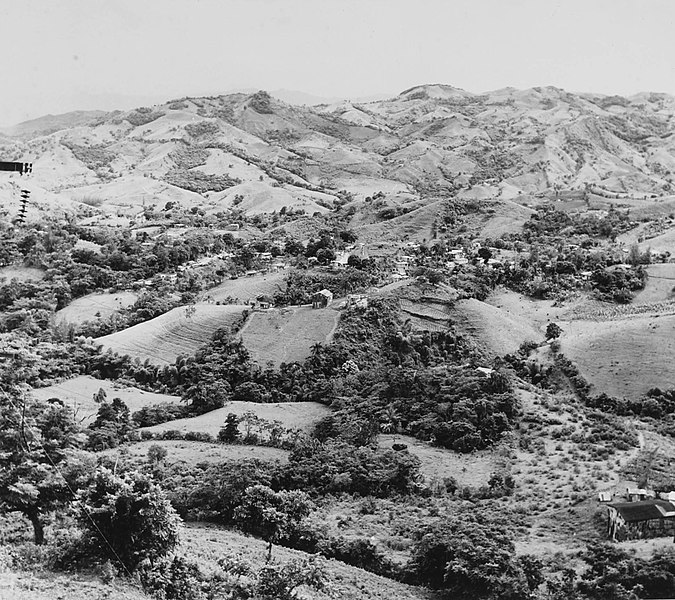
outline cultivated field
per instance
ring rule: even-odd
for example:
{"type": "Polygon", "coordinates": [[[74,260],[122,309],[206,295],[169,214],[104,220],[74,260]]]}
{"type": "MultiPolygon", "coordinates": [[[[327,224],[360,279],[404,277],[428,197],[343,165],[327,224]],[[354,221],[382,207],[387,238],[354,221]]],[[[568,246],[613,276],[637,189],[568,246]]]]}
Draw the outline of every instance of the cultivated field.
{"type": "Polygon", "coordinates": [[[192,355],[201,346],[208,342],[218,328],[231,325],[239,319],[246,306],[238,305],[219,305],[200,303],[191,307],[182,307],[176,308],[163,315],[116,333],[101,337],[96,339],[105,349],[109,348],[123,355],[127,354],[142,361],[149,359],[152,364],[172,364],[179,355],[192,355]]]}
{"type": "Polygon", "coordinates": [[[283,270],[278,272],[267,274],[261,274],[249,277],[243,276],[233,280],[228,280],[210,289],[204,293],[204,297],[217,302],[232,298],[241,303],[245,303],[252,299],[255,300],[257,296],[264,295],[274,296],[274,293],[285,288],[285,274],[283,270]]]}
{"type": "Polygon", "coordinates": [[[151,446],[159,445],[168,451],[165,461],[170,463],[181,462],[192,464],[203,462],[219,462],[227,460],[235,460],[256,459],[266,461],[275,461],[286,462],[289,452],[277,448],[260,446],[219,444],[202,442],[179,440],[148,440],[105,451],[101,453],[110,456],[125,455],[136,461],[147,459],[148,451],[151,446]]]}
{"type": "Polygon", "coordinates": [[[637,397],[655,386],[664,389],[675,387],[675,370],[672,365],[675,358],[675,315],[661,316],[656,315],[602,321],[580,320],[559,323],[564,332],[560,339],[562,352],[577,364],[581,372],[595,387],[595,393],[605,392],[620,397],[637,397]]]}
{"type": "Polygon", "coordinates": [[[52,398],[57,398],[73,409],[78,420],[82,420],[84,425],[91,423],[95,418],[99,405],[94,402],[93,397],[100,389],[105,390],[108,402],[117,396],[126,404],[132,413],[139,410],[145,406],[162,402],[180,403],[180,397],[144,391],[134,387],[122,387],[109,380],[101,380],[88,376],[79,376],[47,387],[34,389],[32,393],[37,398],[44,400],[52,398]]]}
{"type": "Polygon", "coordinates": [[[91,294],[77,299],[73,301],[66,307],[56,312],[55,317],[56,322],[63,322],[78,325],[87,321],[92,321],[98,318],[105,319],[115,312],[133,305],[138,297],[137,293],[126,291],[110,293],[91,294]]]}
{"type": "Polygon", "coordinates": [[[290,307],[252,313],[241,331],[241,337],[253,360],[263,366],[270,362],[277,366],[285,362],[302,361],[309,356],[313,345],[317,343],[327,343],[331,338],[336,328],[340,313],[332,308],[316,309],[309,307],[290,307]]]}
{"type": "MultiPolygon", "coordinates": [[[[224,407],[195,417],[180,419],[145,428],[149,431],[159,433],[169,430],[203,432],[216,436],[223,425],[229,412],[240,416],[247,412],[253,412],[256,416],[269,422],[280,421],[285,428],[309,430],[321,419],[331,413],[330,409],[322,404],[310,402],[286,403],[273,403],[263,404],[239,401],[230,401],[224,407]]],[[[240,430],[244,431],[245,425],[240,422],[240,430]]]]}

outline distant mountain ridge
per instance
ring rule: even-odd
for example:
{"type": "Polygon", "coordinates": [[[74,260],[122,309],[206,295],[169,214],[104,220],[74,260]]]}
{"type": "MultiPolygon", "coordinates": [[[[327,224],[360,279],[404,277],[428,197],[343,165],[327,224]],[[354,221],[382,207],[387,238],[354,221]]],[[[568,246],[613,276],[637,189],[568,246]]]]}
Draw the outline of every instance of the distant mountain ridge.
{"type": "Polygon", "coordinates": [[[675,97],[659,93],[644,93],[628,97],[571,93],[557,87],[506,88],[477,95],[443,83],[414,86],[391,98],[368,102],[346,101],[314,106],[289,104],[265,92],[185,98],[127,111],[83,111],[35,119],[4,131],[21,137],[2,141],[4,160],[26,160],[34,163],[33,181],[44,188],[46,194],[68,203],[93,196],[125,202],[142,196],[144,202],[196,202],[208,196],[216,207],[229,208],[242,197],[247,211],[274,211],[286,205],[310,213],[327,211],[348,195],[358,202],[381,191],[389,197],[382,209],[397,218],[437,199],[455,195],[463,198],[511,200],[521,195],[574,191],[619,197],[664,196],[675,191],[675,97]]]}

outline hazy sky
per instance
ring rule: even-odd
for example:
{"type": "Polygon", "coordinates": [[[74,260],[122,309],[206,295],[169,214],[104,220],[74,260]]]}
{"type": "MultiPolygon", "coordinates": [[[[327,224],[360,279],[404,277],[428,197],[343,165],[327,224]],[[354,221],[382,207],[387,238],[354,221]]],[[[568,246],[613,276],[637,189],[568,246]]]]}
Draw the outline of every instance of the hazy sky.
{"type": "Polygon", "coordinates": [[[0,126],[50,113],[97,108],[128,108],[187,95],[216,94],[239,88],[300,90],[317,96],[354,97],[384,93],[392,95],[420,83],[448,83],[477,93],[510,85],[519,88],[550,84],[573,91],[631,94],[640,91],[661,91],[675,94],[675,0],[0,0],[0,49],[3,63],[0,90],[0,126]]]}

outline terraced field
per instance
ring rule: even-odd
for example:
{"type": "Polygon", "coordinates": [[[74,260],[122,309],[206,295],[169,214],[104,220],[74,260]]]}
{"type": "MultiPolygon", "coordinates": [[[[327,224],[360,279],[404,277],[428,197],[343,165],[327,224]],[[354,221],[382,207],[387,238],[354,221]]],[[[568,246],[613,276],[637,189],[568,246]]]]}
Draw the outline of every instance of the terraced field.
{"type": "Polygon", "coordinates": [[[241,305],[219,305],[200,303],[190,307],[178,307],[156,318],[116,333],[95,339],[105,350],[109,348],[123,355],[127,354],[133,358],[138,358],[142,361],[149,359],[152,364],[172,364],[179,355],[192,355],[201,346],[208,342],[218,328],[231,325],[239,319],[247,306],[241,305]]]}

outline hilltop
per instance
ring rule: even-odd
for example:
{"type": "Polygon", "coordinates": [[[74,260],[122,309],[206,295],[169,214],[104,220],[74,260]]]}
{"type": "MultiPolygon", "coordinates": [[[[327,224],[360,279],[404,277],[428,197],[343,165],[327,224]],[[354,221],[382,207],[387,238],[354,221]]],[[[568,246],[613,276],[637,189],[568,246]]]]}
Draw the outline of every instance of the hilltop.
{"type": "MultiPolygon", "coordinates": [[[[141,217],[144,208],[173,202],[187,206],[200,202],[216,211],[235,206],[237,194],[244,196],[244,212],[297,208],[311,214],[333,208],[348,195],[358,202],[381,191],[388,195],[384,207],[406,213],[414,209],[416,200],[453,194],[459,197],[525,202],[529,195],[572,189],[630,202],[669,195],[673,179],[672,132],[675,98],[664,94],[642,94],[631,97],[574,94],[552,87],[518,90],[509,88],[477,95],[446,85],[421,85],[386,100],[364,103],[342,102],[314,107],[289,105],[265,93],[179,99],[159,105],[127,111],[73,113],[33,120],[8,129],[1,149],[6,159],[32,161],[36,167],[30,182],[37,212],[49,206],[71,211],[85,204],[96,214],[128,224],[141,217]],[[249,206],[253,185],[265,204],[259,200],[249,206]]],[[[16,203],[12,186],[3,181],[0,192],[4,205],[13,209],[16,203]]]]}

